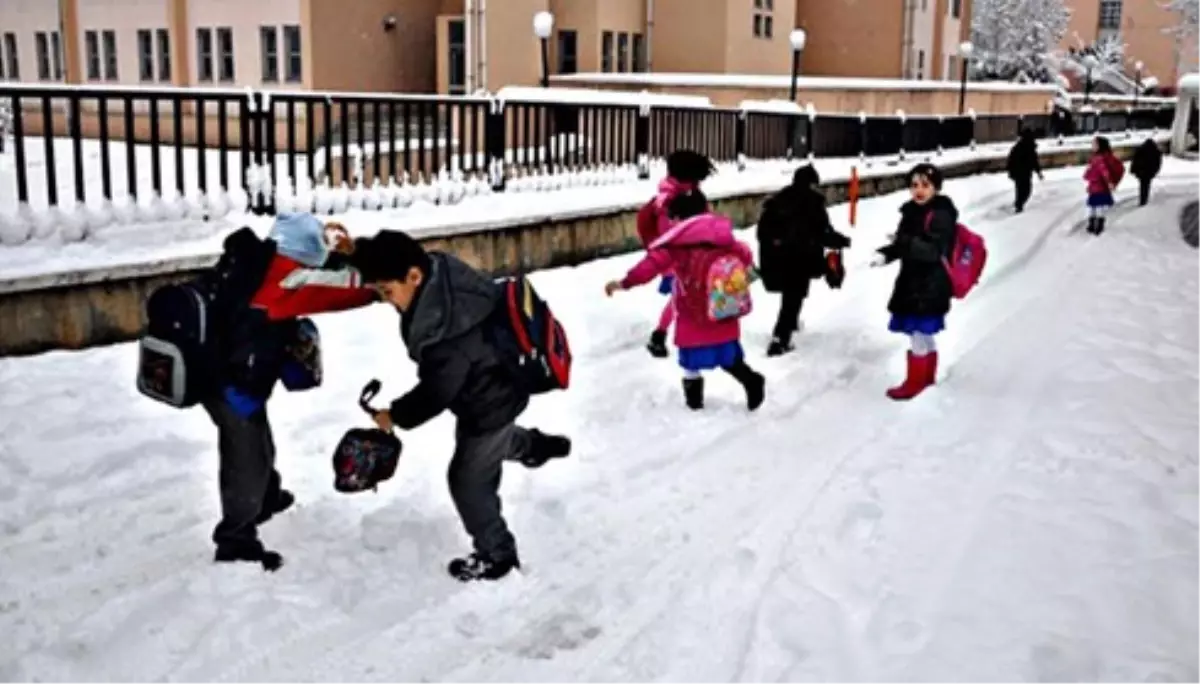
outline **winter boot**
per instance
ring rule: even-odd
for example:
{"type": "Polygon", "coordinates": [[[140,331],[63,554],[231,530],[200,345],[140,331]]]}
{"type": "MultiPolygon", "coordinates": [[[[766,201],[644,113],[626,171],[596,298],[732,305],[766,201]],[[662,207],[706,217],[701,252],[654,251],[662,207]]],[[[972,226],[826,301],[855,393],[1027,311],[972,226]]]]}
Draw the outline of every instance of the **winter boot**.
{"type": "Polygon", "coordinates": [[[737,363],[724,369],[742,385],[746,392],[748,409],[752,411],[757,410],[765,400],[765,378],[747,365],[742,358],[737,363]]]}
{"type": "Polygon", "coordinates": [[[778,357],[788,353],[794,350],[794,346],[791,340],[791,335],[786,335],[773,338],[768,348],[767,353],[767,357],[778,357]]]}
{"type": "Polygon", "coordinates": [[[899,385],[888,390],[886,394],[889,398],[899,401],[909,400],[920,394],[929,384],[929,371],[930,365],[929,356],[916,356],[910,351],[907,356],[907,370],[906,379],[899,385]]]}
{"type": "Polygon", "coordinates": [[[1100,217],[1096,219],[1096,225],[1095,229],[1094,234],[1098,236],[1104,232],[1105,228],[1105,217],[1100,217]]]}
{"type": "Polygon", "coordinates": [[[219,563],[244,562],[258,563],[262,565],[263,569],[268,572],[276,572],[284,563],[283,557],[279,553],[265,549],[259,542],[252,544],[224,544],[217,547],[214,557],[214,562],[219,563]]]}
{"type": "Polygon", "coordinates": [[[553,458],[562,458],[570,454],[572,446],[571,439],[562,436],[547,435],[535,429],[529,430],[531,437],[530,451],[520,458],[520,462],[528,468],[534,469],[540,467],[553,458]]]}
{"type": "Polygon", "coordinates": [[[453,559],[448,563],[447,570],[450,575],[461,582],[467,582],[485,580],[492,581],[500,579],[507,575],[511,570],[520,568],[520,561],[515,555],[509,558],[501,559],[494,559],[479,553],[473,553],[466,557],[453,559]]]}
{"type": "Polygon", "coordinates": [[[689,409],[696,410],[701,410],[704,406],[704,381],[703,377],[683,378],[683,386],[686,404],[689,409]]]}
{"type": "Polygon", "coordinates": [[[656,358],[666,358],[668,355],[668,350],[666,346],[666,340],[667,332],[663,330],[655,330],[652,334],[649,342],[647,348],[651,355],[656,358]]]}
{"type": "Polygon", "coordinates": [[[938,360],[938,352],[934,351],[926,356],[927,367],[926,372],[926,382],[928,388],[935,385],[937,380],[938,360]]]}
{"type": "Polygon", "coordinates": [[[287,510],[295,503],[295,496],[289,491],[285,489],[280,489],[272,502],[265,504],[262,511],[256,520],[257,524],[261,525],[271,520],[274,516],[287,510]]]}

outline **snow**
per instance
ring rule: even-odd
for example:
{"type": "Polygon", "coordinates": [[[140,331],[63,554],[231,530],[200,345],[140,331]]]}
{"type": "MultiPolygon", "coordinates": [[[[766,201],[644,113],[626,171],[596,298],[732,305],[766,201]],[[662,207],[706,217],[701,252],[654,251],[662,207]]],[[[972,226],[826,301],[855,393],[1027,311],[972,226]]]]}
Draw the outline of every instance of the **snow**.
{"type": "MultiPolygon", "coordinates": [[[[791,83],[791,75],[779,75],[671,72],[667,73],[581,73],[551,76],[552,84],[594,84],[699,87],[720,87],[788,89],[791,83]]],[[[874,78],[845,78],[801,76],[797,79],[798,89],[881,90],[942,90],[958,92],[960,85],[958,81],[909,80],[874,78]]],[[[1053,93],[1054,87],[1041,84],[1020,84],[1004,82],[968,82],[968,90],[982,92],[1038,92],[1053,93]]]]}
{"type": "Polygon", "coordinates": [[[530,102],[560,104],[606,104],[636,106],[711,108],[712,104],[710,98],[703,96],[665,94],[646,91],[636,93],[578,88],[541,88],[518,86],[505,86],[495,93],[495,97],[501,102],[530,102]]]}
{"type": "MultiPolygon", "coordinates": [[[[652,164],[650,180],[638,181],[636,167],[608,167],[575,173],[523,176],[510,180],[506,193],[492,193],[488,184],[476,180],[471,194],[462,195],[456,203],[435,204],[445,191],[458,193],[453,181],[407,185],[396,189],[397,205],[375,212],[350,208],[351,187],[346,184],[333,190],[319,186],[309,196],[317,213],[344,224],[352,235],[369,235],[385,225],[401,227],[419,236],[437,237],[635,209],[650,197],[666,166],[660,161],[652,164]]],[[[19,245],[0,246],[0,292],[47,286],[63,281],[78,282],[110,279],[112,268],[162,273],[214,259],[226,235],[237,227],[250,226],[265,235],[272,219],[246,214],[246,193],[237,187],[225,196],[218,195],[214,215],[224,215],[222,220],[205,222],[186,220],[167,223],[152,220],[155,210],[118,203],[112,208],[116,215],[139,213],[144,222],[131,224],[128,218],[90,234],[81,244],[64,244],[56,234],[56,221],[48,212],[35,212],[35,238],[19,245]]],[[[946,150],[941,156],[909,153],[903,163],[897,156],[862,161],[857,158],[823,158],[813,162],[826,183],[849,179],[853,167],[864,178],[895,173],[905,164],[927,159],[945,165],[983,158],[1004,158],[1010,143],[946,150]]],[[[730,163],[718,164],[718,174],[705,184],[707,194],[717,199],[747,194],[772,192],[787,184],[797,163],[780,160],[751,161],[743,172],[730,163]]],[[[1091,135],[1067,139],[1063,145],[1043,140],[1042,149],[1081,149],[1091,145],[1091,135]]],[[[0,229],[12,220],[18,227],[4,230],[16,241],[28,219],[6,215],[0,204],[0,229]]],[[[1139,131],[1128,137],[1114,135],[1111,140],[1116,147],[1138,145],[1147,135],[1139,131]]],[[[173,171],[164,157],[164,186],[173,171]]]]}
{"type": "Polygon", "coordinates": [[[744,100],[739,103],[738,108],[744,111],[753,112],[788,114],[798,115],[807,113],[807,110],[801,107],[798,103],[789,100],[771,99],[769,100],[744,100]]]}
{"type": "Polygon", "coordinates": [[[572,390],[535,401],[522,423],[571,434],[576,453],[537,472],[507,467],[502,488],[506,513],[521,545],[525,571],[494,586],[460,586],[443,575],[444,560],[467,547],[444,485],[453,427],[448,417],[407,435],[399,473],[375,495],[343,496],[331,490],[330,451],[344,430],[365,422],[354,401],[363,382],[378,376],[391,396],[416,379],[396,336],[396,315],[384,306],[318,318],[326,351],[326,386],[309,395],[278,394],[271,404],[280,469],[301,503],[264,527],[264,538],[289,559],[279,574],[210,565],[208,535],[217,514],[214,429],[200,410],[177,412],[139,397],[133,387],[134,345],[0,361],[0,543],[5,565],[0,577],[0,680],[403,681],[775,681],[782,680],[937,681],[1195,681],[1199,675],[1197,602],[1198,283],[1195,251],[1183,243],[1175,216],[1196,193],[1197,164],[1167,158],[1151,207],[1135,208],[1134,187],[1122,187],[1105,236],[1082,234],[1081,168],[1047,171],[1024,215],[1011,214],[1011,184],[1000,175],[948,181],[946,189],[990,246],[986,280],[950,316],[940,385],[908,405],[887,402],[882,391],[899,376],[904,341],[887,333],[885,305],[895,270],[861,267],[895,224],[901,193],[861,202],[858,228],[847,228],[844,204],[830,214],[854,240],[843,290],[814,286],[794,355],[763,360],[778,298],[759,292],[743,336],[751,363],[769,376],[768,404],[751,416],[728,378],[710,377],[708,410],[698,415],[684,410],[674,363],[650,359],[641,347],[663,301],[650,287],[605,300],[601,285],[633,264],[633,255],[532,275],[569,331],[576,356],[572,390]]]}
{"type": "Polygon", "coordinates": [[[1180,91],[1187,92],[1194,94],[1200,91],[1200,73],[1188,73],[1181,77],[1178,83],[1178,88],[1180,91]]]}

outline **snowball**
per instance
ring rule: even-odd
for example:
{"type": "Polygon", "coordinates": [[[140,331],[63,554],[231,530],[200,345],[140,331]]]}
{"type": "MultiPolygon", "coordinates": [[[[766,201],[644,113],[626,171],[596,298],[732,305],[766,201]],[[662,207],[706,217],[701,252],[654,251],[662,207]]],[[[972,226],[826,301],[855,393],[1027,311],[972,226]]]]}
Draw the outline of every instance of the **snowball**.
{"type": "Polygon", "coordinates": [[[59,235],[64,242],[81,242],[87,237],[87,216],[85,212],[86,208],[82,205],[74,203],[61,205],[57,210],[59,226],[59,235]]]}
{"type": "Polygon", "coordinates": [[[133,201],[128,197],[121,197],[113,202],[112,209],[115,221],[126,226],[137,221],[137,207],[133,201]]]}
{"type": "Polygon", "coordinates": [[[415,198],[413,189],[411,185],[406,184],[398,187],[396,197],[396,206],[399,208],[408,208],[414,203],[415,198]]]}
{"type": "Polygon", "coordinates": [[[47,208],[40,208],[32,211],[33,238],[41,240],[47,239],[54,235],[57,229],[57,218],[54,212],[47,208]]]}
{"type": "Polygon", "coordinates": [[[375,179],[371,187],[364,192],[363,208],[369,211],[378,211],[383,203],[382,192],[382,187],[378,179],[375,179]]]}
{"type": "Polygon", "coordinates": [[[332,196],[332,208],[331,212],[334,214],[341,214],[346,212],[350,205],[351,192],[345,183],[342,183],[339,188],[333,191],[332,196]]]}
{"type": "Polygon", "coordinates": [[[325,185],[317,187],[314,193],[313,198],[314,213],[321,215],[329,215],[332,213],[333,201],[333,193],[332,189],[325,185]]]}
{"type": "Polygon", "coordinates": [[[111,201],[105,200],[97,203],[91,204],[85,208],[89,234],[104,228],[114,222],[114,214],[111,201]]]}
{"type": "Polygon", "coordinates": [[[0,244],[14,246],[23,244],[29,240],[32,234],[32,225],[16,212],[7,212],[0,212],[0,244]]]}
{"type": "Polygon", "coordinates": [[[239,187],[233,187],[228,192],[227,196],[231,213],[245,213],[249,205],[249,199],[245,190],[239,187]]]}
{"type": "Polygon", "coordinates": [[[230,212],[230,203],[224,192],[219,190],[210,191],[205,199],[209,220],[218,220],[223,218],[230,212]]]}
{"type": "Polygon", "coordinates": [[[208,219],[208,208],[206,204],[204,196],[197,191],[191,191],[183,201],[186,209],[186,217],[192,220],[202,221],[208,219]]]}
{"type": "Polygon", "coordinates": [[[396,207],[400,188],[395,183],[393,179],[389,178],[387,184],[380,187],[380,206],[384,209],[390,209],[396,207]]]}

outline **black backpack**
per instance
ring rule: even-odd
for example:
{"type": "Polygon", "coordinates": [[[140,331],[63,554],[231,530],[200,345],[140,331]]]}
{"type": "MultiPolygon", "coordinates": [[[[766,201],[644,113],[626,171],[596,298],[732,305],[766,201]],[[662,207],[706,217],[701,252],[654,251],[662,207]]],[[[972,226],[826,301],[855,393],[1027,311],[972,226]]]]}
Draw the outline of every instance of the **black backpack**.
{"type": "MultiPolygon", "coordinates": [[[[368,490],[376,490],[379,482],[389,480],[395,473],[402,450],[402,443],[395,435],[376,428],[365,429],[355,428],[348,431],[340,440],[333,455],[334,487],[340,493],[355,493],[368,490]]],[[[368,403],[380,392],[381,384],[379,380],[373,379],[363,389],[359,401],[360,408],[369,415],[373,416],[375,412],[368,403]]]]}
{"type": "Polygon", "coordinates": [[[231,320],[238,310],[248,305],[274,253],[273,244],[263,242],[248,228],[242,228],[226,239],[224,252],[216,265],[191,281],[165,285],[153,291],[146,302],[146,329],[139,341],[136,387],[143,395],[176,408],[188,408],[202,401],[214,389],[214,384],[221,375],[224,352],[224,337],[231,320]]]}
{"type": "Polygon", "coordinates": [[[565,330],[525,276],[516,276],[498,279],[499,300],[489,326],[490,339],[519,387],[531,395],[569,388],[572,357],[565,330]]]}

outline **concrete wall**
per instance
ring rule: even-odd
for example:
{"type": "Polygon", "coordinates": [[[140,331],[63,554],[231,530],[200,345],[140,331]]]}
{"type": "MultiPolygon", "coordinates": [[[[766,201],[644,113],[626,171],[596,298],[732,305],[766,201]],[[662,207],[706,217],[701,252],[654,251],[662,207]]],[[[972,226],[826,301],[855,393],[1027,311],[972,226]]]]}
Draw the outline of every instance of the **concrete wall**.
{"type": "MultiPolygon", "coordinates": [[[[77,349],[136,339],[144,325],[143,303],[154,288],[191,277],[213,259],[194,258],[149,265],[73,274],[70,278],[54,277],[0,281],[0,356],[27,355],[54,349],[77,349]]],[[[639,249],[635,227],[636,207],[630,205],[602,215],[510,226],[475,233],[466,228],[461,234],[423,241],[427,248],[451,251],[475,266],[497,274],[576,264],[600,257],[639,249]]],[[[738,226],[754,223],[765,194],[753,194],[713,199],[717,210],[731,216],[738,226]]],[[[943,167],[947,178],[1004,171],[1004,155],[943,167]]],[[[867,197],[901,190],[907,186],[899,169],[895,174],[862,178],[860,196],[867,197]]],[[[1042,156],[1046,168],[1086,163],[1087,150],[1046,152],[1042,156]]],[[[845,181],[824,186],[830,203],[845,201],[847,189],[845,181]]],[[[1117,154],[1128,159],[1134,147],[1118,147],[1117,154]]]]}

